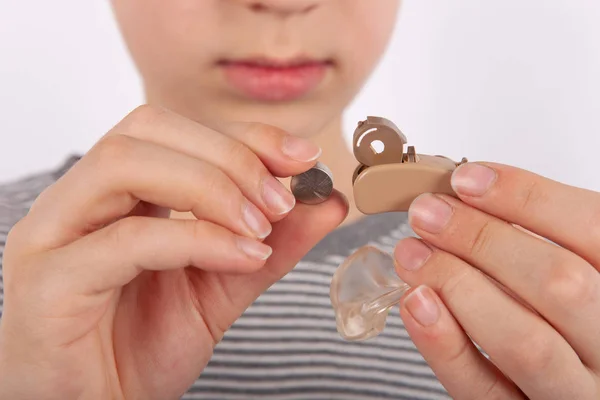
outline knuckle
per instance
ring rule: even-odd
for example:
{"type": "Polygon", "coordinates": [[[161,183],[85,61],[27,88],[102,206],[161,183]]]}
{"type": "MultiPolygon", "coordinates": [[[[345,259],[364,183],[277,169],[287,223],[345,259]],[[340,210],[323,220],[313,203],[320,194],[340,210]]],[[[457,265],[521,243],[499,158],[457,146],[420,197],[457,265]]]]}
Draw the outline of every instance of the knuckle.
{"type": "Polygon", "coordinates": [[[441,284],[440,289],[440,293],[446,303],[446,301],[452,304],[452,300],[457,294],[461,295],[465,281],[472,278],[472,274],[475,273],[473,269],[469,268],[463,268],[462,270],[451,273],[450,277],[446,281],[441,284]]]}
{"type": "MultiPolygon", "coordinates": [[[[46,187],[34,200],[29,208],[28,212],[26,217],[37,211],[41,206],[39,205],[46,203],[47,199],[51,198],[56,186],[58,181],[55,181],[46,187]]],[[[68,172],[59,179],[63,179],[69,172],[68,172]]]]}
{"type": "Polygon", "coordinates": [[[256,191],[258,186],[259,188],[265,176],[269,175],[269,172],[256,154],[245,145],[239,142],[235,142],[230,150],[230,155],[242,169],[242,173],[245,179],[236,178],[237,182],[237,186],[239,190],[246,193],[256,191]]]}
{"type": "Polygon", "coordinates": [[[217,195],[226,195],[231,193],[232,186],[234,185],[229,177],[222,171],[218,168],[208,163],[203,163],[202,168],[197,169],[195,173],[194,181],[200,183],[200,184],[195,185],[196,190],[189,191],[192,198],[198,200],[204,197],[208,194],[212,196],[217,195]]]}
{"type": "Polygon", "coordinates": [[[447,365],[458,365],[462,364],[461,360],[468,359],[469,354],[473,349],[473,343],[465,336],[458,346],[453,345],[452,347],[447,349],[447,352],[442,361],[447,365]]]}
{"type": "Polygon", "coordinates": [[[194,173],[192,177],[194,183],[186,193],[185,202],[182,206],[188,210],[195,210],[206,209],[209,203],[213,206],[218,206],[222,210],[224,209],[231,210],[234,204],[240,204],[242,195],[239,189],[227,174],[218,168],[208,163],[203,163],[203,167],[197,169],[194,173]]]}
{"type": "Polygon", "coordinates": [[[212,224],[208,222],[203,220],[199,220],[195,221],[194,220],[186,221],[186,228],[189,233],[190,237],[193,238],[194,242],[198,242],[200,240],[205,240],[207,236],[210,236],[211,226],[212,224]]]}
{"type": "MultiPolygon", "coordinates": [[[[191,238],[191,243],[200,243],[204,241],[209,237],[211,237],[210,232],[210,226],[211,224],[203,220],[187,220],[183,222],[183,229],[186,238],[191,238]]],[[[188,254],[186,264],[188,265],[195,266],[200,264],[200,260],[198,258],[198,254],[192,251],[188,254]]]]}
{"type": "Polygon", "coordinates": [[[547,201],[547,196],[544,190],[539,189],[539,184],[536,180],[532,180],[523,186],[521,190],[517,197],[520,203],[520,209],[526,213],[530,210],[535,210],[547,201]]]}
{"type": "Polygon", "coordinates": [[[110,234],[111,245],[113,249],[122,249],[130,245],[135,238],[139,238],[148,230],[148,225],[145,218],[131,216],[126,218],[121,219],[111,225],[111,236],[110,234]]]}
{"type": "Polygon", "coordinates": [[[7,235],[5,250],[3,256],[3,264],[2,266],[4,278],[5,291],[9,290],[11,280],[8,278],[18,271],[16,266],[21,264],[20,259],[22,258],[21,253],[22,236],[18,231],[16,224],[7,235]]]}
{"type": "Polygon", "coordinates": [[[103,163],[107,163],[108,166],[113,165],[117,162],[128,160],[133,153],[135,144],[133,139],[123,135],[107,136],[97,143],[93,150],[93,153],[98,162],[103,163]]]}
{"type": "Polygon", "coordinates": [[[26,226],[26,220],[27,216],[26,216],[15,223],[11,228],[7,234],[5,245],[6,245],[5,257],[8,252],[14,245],[18,246],[22,243],[22,239],[24,239],[28,234],[28,230],[26,226]]]}
{"type": "Polygon", "coordinates": [[[492,381],[488,382],[481,392],[473,397],[474,400],[478,399],[482,399],[493,400],[498,399],[498,400],[506,398],[506,391],[502,384],[502,381],[499,373],[496,373],[492,381]]]}
{"type": "Polygon", "coordinates": [[[551,269],[542,285],[542,290],[544,294],[551,302],[564,309],[571,310],[581,309],[594,302],[598,294],[596,279],[591,272],[591,266],[587,265],[578,265],[579,263],[572,262],[568,260],[559,260],[551,269]]]}
{"type": "Polygon", "coordinates": [[[42,247],[37,245],[39,241],[39,235],[36,235],[35,229],[32,229],[32,222],[29,221],[29,217],[25,216],[13,225],[7,234],[5,242],[5,246],[2,263],[0,263],[5,279],[13,274],[22,276],[27,270],[26,265],[30,265],[29,260],[41,251],[42,247]]]}
{"type": "Polygon", "coordinates": [[[149,128],[162,123],[163,124],[169,113],[166,109],[146,104],[138,107],[132,111],[112,129],[106,134],[104,138],[107,138],[115,136],[128,136],[143,139],[147,139],[149,128]]]}
{"type": "Polygon", "coordinates": [[[147,126],[154,123],[158,120],[164,117],[167,113],[166,109],[146,104],[137,107],[124,119],[129,123],[133,124],[135,126],[147,126]]]}
{"type": "Polygon", "coordinates": [[[481,256],[487,254],[493,242],[493,225],[491,221],[487,220],[478,228],[472,240],[468,244],[468,248],[471,255],[475,257],[481,256]]]}
{"type": "Polygon", "coordinates": [[[549,335],[537,329],[527,330],[523,336],[512,345],[505,348],[505,357],[513,362],[515,366],[520,372],[526,376],[539,376],[553,366],[556,355],[556,347],[549,335]]]}
{"type": "Polygon", "coordinates": [[[19,251],[13,252],[12,250],[5,253],[3,269],[3,289],[6,298],[24,299],[31,298],[34,292],[36,297],[48,290],[51,285],[48,276],[51,275],[51,268],[45,254],[26,255],[19,251]]]}
{"type": "Polygon", "coordinates": [[[261,139],[267,141],[274,141],[278,140],[287,135],[285,131],[279,128],[274,126],[261,123],[253,122],[248,125],[247,133],[250,135],[256,135],[261,139]]]}
{"type": "Polygon", "coordinates": [[[237,161],[235,162],[247,169],[257,166],[260,162],[258,156],[253,152],[245,145],[238,141],[232,140],[228,150],[228,156],[232,159],[237,161]]]}

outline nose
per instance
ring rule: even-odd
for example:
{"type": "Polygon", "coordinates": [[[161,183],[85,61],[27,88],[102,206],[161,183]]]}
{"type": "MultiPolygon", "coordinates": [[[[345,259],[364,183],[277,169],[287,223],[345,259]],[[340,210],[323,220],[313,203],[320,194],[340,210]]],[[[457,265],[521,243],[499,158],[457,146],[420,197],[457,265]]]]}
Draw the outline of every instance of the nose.
{"type": "Polygon", "coordinates": [[[286,15],[293,14],[307,13],[318,7],[324,0],[235,0],[253,11],[258,12],[267,12],[286,15]]]}

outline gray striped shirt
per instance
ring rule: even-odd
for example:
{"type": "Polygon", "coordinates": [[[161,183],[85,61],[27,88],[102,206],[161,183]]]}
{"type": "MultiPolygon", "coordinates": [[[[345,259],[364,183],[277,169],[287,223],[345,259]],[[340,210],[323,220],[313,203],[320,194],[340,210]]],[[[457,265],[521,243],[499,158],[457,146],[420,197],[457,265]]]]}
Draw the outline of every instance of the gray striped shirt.
{"type": "MultiPolygon", "coordinates": [[[[190,399],[449,399],[448,395],[411,341],[396,310],[390,313],[385,330],[380,336],[365,342],[346,342],[337,334],[334,314],[329,301],[329,287],[332,276],[338,265],[357,248],[369,244],[390,252],[400,238],[414,235],[406,221],[406,213],[371,216],[337,230],[330,234],[306,255],[296,268],[257,299],[231,328],[217,346],[209,365],[183,398],[190,399]]],[[[33,176],[0,186],[0,261],[8,229],[24,215],[37,196],[71,167],[78,157],[72,157],[57,170],[33,176]]],[[[3,288],[0,262],[0,319],[2,314],[3,288]]]]}

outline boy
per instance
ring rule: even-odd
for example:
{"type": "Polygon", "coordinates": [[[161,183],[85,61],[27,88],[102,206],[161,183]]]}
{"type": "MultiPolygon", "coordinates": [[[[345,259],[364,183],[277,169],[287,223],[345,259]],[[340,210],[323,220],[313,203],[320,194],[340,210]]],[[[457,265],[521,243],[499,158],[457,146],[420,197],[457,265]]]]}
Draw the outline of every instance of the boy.
{"type": "Polygon", "coordinates": [[[598,194],[567,187],[506,166],[469,163],[456,171],[452,182],[462,201],[426,194],[414,202],[408,215],[411,225],[423,240],[402,237],[413,235],[405,214],[362,218],[352,204],[350,177],[356,163],[341,133],[341,114],[375,65],[385,47],[396,18],[399,0],[207,0],[112,0],[116,16],[144,83],[148,103],[124,118],[80,160],[72,159],[58,171],[1,188],[9,230],[3,262],[5,303],[0,328],[0,399],[41,398],[286,398],[462,398],[593,398],[598,392],[599,345],[597,247],[590,238],[591,205],[598,201],[598,194]],[[328,297],[329,283],[336,266],[356,248],[371,241],[396,255],[399,275],[415,288],[402,302],[401,317],[392,313],[382,336],[365,343],[345,343],[338,337],[328,297]],[[296,205],[285,178],[309,169],[318,158],[339,178],[336,194],[318,206],[296,205]],[[521,225],[564,246],[553,246],[501,220],[521,225]],[[486,349],[493,363],[481,356],[468,337],[486,349]],[[581,298],[557,283],[585,289],[581,298]],[[556,217],[551,226],[546,222],[549,212],[556,217]]]}

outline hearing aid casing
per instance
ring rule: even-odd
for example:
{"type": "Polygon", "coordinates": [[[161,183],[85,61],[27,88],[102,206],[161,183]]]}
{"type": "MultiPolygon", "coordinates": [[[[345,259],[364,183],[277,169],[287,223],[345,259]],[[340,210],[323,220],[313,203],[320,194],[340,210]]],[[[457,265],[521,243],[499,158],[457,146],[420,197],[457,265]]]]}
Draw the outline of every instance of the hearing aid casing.
{"type": "Polygon", "coordinates": [[[355,170],[353,178],[353,193],[357,208],[364,214],[407,211],[413,200],[420,195],[427,192],[445,194],[457,197],[450,183],[451,175],[457,166],[468,161],[464,158],[458,163],[444,156],[437,156],[417,154],[413,146],[409,146],[405,153],[404,148],[407,142],[406,137],[393,122],[384,118],[369,116],[366,121],[360,121],[353,135],[353,147],[355,157],[360,164],[355,170]]]}

